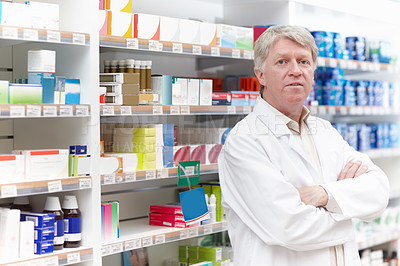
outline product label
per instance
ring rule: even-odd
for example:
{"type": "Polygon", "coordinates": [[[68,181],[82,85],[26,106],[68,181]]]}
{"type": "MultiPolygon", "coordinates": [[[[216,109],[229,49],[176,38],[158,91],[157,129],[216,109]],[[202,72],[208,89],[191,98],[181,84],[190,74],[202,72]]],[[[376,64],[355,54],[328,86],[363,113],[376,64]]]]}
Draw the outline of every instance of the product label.
{"type": "Polygon", "coordinates": [[[65,241],[80,241],[81,239],[81,217],[73,217],[69,218],[65,218],[64,221],[64,227],[65,241]]]}
{"type": "Polygon", "coordinates": [[[64,235],[64,220],[57,220],[54,224],[54,233],[55,237],[63,237],[64,235]]]}

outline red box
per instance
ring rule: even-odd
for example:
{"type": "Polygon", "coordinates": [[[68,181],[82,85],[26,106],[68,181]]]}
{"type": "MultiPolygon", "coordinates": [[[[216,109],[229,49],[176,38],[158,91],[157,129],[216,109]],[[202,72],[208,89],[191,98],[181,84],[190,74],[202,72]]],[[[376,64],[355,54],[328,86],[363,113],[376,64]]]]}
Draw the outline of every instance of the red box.
{"type": "Polygon", "coordinates": [[[150,213],[155,213],[172,214],[178,214],[183,215],[181,206],[177,204],[167,204],[163,205],[151,205],[150,208],[150,213]]]}

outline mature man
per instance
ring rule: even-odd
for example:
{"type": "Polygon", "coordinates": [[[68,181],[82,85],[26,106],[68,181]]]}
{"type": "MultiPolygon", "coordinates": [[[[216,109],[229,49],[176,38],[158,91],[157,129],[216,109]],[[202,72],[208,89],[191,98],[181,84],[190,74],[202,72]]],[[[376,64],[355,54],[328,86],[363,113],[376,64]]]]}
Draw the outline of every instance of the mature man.
{"type": "Polygon", "coordinates": [[[223,201],[228,223],[228,229],[234,251],[235,265],[300,266],[360,265],[360,261],[351,219],[371,220],[379,215],[388,204],[389,187],[386,175],[365,155],[356,151],[348,145],[328,121],[310,116],[308,109],[303,106],[312,86],[318,51],[313,38],[310,33],[301,27],[291,26],[273,26],[263,33],[255,44],[255,73],[261,85],[261,95],[257,100],[254,111],[236,125],[230,133],[219,158],[219,170],[223,201]]]}

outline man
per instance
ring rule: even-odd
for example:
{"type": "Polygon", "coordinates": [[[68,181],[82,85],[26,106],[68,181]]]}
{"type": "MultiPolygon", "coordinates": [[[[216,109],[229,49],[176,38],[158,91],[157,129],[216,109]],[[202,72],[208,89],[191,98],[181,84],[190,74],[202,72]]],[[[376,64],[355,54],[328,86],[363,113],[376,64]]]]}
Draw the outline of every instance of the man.
{"type": "Polygon", "coordinates": [[[227,216],[228,230],[233,247],[235,265],[272,266],[303,266],[360,265],[360,261],[351,219],[371,220],[380,215],[388,203],[389,186],[386,175],[365,155],[356,151],[346,143],[329,122],[309,115],[309,111],[303,106],[312,86],[318,51],[313,38],[310,33],[303,28],[294,26],[276,26],[270,28],[262,34],[255,44],[255,73],[261,85],[261,93],[252,112],[235,126],[230,133],[219,158],[219,171],[224,207],[227,216]]]}

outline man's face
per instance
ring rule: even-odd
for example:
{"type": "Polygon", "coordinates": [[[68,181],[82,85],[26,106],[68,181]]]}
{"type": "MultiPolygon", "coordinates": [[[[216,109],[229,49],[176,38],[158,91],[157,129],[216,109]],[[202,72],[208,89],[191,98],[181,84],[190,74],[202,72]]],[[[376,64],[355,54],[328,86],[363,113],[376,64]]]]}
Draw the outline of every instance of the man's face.
{"type": "Polygon", "coordinates": [[[256,69],[255,72],[259,80],[260,84],[264,85],[263,98],[273,106],[282,112],[290,110],[294,107],[301,107],[308,96],[312,87],[314,76],[314,66],[311,49],[306,48],[295,42],[286,38],[283,38],[276,41],[271,47],[265,61],[265,67],[261,71],[256,69]]]}

